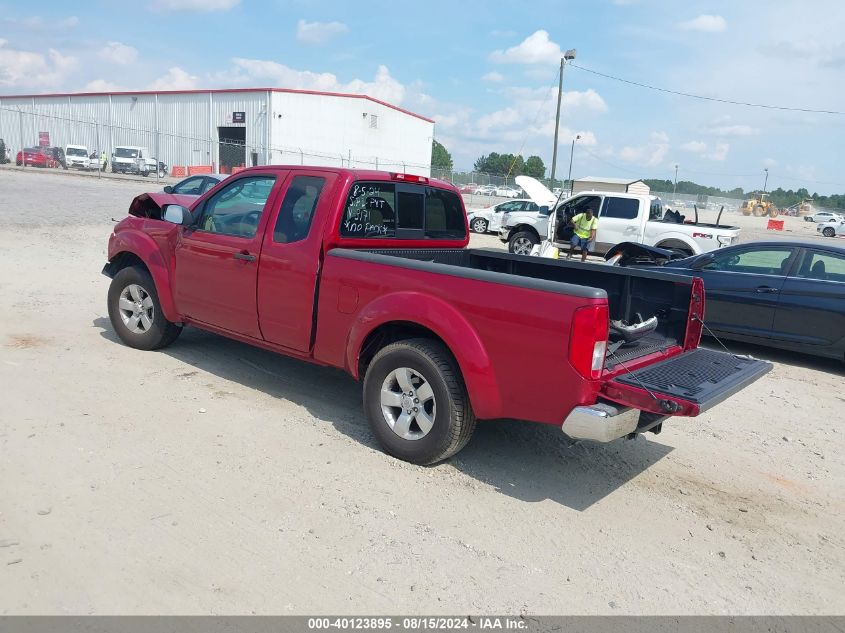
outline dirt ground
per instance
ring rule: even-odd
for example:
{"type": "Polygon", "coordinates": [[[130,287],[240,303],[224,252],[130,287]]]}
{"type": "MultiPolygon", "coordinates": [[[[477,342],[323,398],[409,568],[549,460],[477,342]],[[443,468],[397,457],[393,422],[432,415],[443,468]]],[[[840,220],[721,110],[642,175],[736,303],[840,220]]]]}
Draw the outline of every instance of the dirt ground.
{"type": "MultiPolygon", "coordinates": [[[[735,347],[776,362],[769,376],[697,419],[675,419],[662,434],[604,445],[570,442],[554,427],[507,422],[482,423],[469,446],[450,462],[427,468],[402,463],[380,452],[362,414],[360,386],[338,371],[321,369],[189,328],[171,348],[146,354],[119,344],[108,322],[105,300],[108,279],[100,275],[113,218],[123,217],[132,196],[144,190],[144,183],[0,170],[0,614],[312,614],[331,613],[836,614],[845,611],[845,461],[843,457],[843,365],[759,348],[735,347]]],[[[758,226],[766,220],[732,217],[744,226],[744,239],[772,236],[758,226]]],[[[812,226],[787,217],[788,236],[812,234],[812,226]]],[[[474,236],[473,244],[497,245],[493,236],[474,236]]]]}

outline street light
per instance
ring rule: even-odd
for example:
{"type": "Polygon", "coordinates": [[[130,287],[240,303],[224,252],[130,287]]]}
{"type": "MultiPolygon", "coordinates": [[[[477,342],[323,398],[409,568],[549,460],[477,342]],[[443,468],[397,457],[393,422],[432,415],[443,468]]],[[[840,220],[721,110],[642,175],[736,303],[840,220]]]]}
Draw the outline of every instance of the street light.
{"type": "Polygon", "coordinates": [[[675,164],[674,167],[675,173],[673,189],[673,198],[675,197],[676,193],[677,182],[678,164],[675,164]]]}
{"type": "Polygon", "coordinates": [[[565,52],[560,64],[559,87],[556,115],[554,141],[552,166],[550,175],[552,186],[554,186],[556,169],[558,143],[559,125],[562,92],[564,68],[566,60],[570,61],[576,59],[576,49],[570,49],[565,52]]]}
{"type": "MultiPolygon", "coordinates": [[[[576,135],[576,137],[572,140],[570,157],[569,170],[568,179],[570,183],[570,191],[572,190],[571,181],[572,168],[575,142],[581,138],[581,135],[576,135]]],[[[565,187],[565,182],[564,185],[565,187]]]]}

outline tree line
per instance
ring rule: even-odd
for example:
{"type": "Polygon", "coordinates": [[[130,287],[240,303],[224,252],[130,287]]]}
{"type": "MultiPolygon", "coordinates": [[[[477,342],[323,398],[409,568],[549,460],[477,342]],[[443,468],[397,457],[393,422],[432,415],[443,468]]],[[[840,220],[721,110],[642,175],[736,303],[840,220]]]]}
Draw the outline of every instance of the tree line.
{"type": "MultiPolygon", "coordinates": [[[[530,156],[526,159],[520,155],[492,153],[479,157],[474,164],[474,170],[492,175],[514,177],[520,175],[525,175],[537,178],[544,178],[546,169],[543,160],[538,156],[530,156]]],[[[444,145],[435,139],[432,144],[431,165],[433,169],[451,170],[453,166],[453,160],[450,153],[444,145]]]]}
{"type": "MultiPolygon", "coordinates": [[[[815,204],[822,207],[845,208],[845,194],[836,194],[827,196],[816,193],[810,194],[806,188],[800,188],[796,190],[778,188],[766,193],[768,197],[778,208],[783,208],[798,204],[805,200],[810,199],[815,204]]],[[[728,190],[701,185],[690,181],[678,181],[675,191],[680,194],[703,195],[720,197],[743,198],[749,198],[753,196],[759,196],[762,192],[758,190],[751,190],[747,192],[742,188],[736,188],[728,190]]],[[[668,192],[673,190],[673,181],[666,179],[646,179],[642,180],[655,192],[668,192]]]]}

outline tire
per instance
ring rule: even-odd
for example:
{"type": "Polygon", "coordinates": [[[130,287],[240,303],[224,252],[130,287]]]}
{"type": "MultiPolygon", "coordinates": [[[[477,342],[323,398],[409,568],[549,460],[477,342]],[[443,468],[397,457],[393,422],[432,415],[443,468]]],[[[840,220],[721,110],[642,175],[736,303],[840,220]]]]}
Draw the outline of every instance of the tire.
{"type": "Polygon", "coordinates": [[[471,231],[478,233],[486,233],[488,229],[488,222],[481,218],[477,218],[472,221],[471,226],[471,231]]]}
{"type": "Polygon", "coordinates": [[[459,368],[451,354],[442,343],[426,339],[409,339],[385,346],[375,356],[367,369],[363,388],[364,408],[372,430],[380,444],[387,453],[399,459],[421,465],[430,465],[451,457],[467,444],[475,428],[476,421],[459,368]],[[409,415],[402,410],[404,406],[412,407],[416,402],[423,414],[409,415]],[[407,393],[396,376],[403,376],[411,390],[407,393]],[[389,391],[396,395],[386,398],[382,394],[389,391]]]}
{"type": "Polygon", "coordinates": [[[811,216],[805,216],[804,219],[805,222],[813,222],[813,217],[811,216]]]}
{"type": "Polygon", "coordinates": [[[769,208],[769,216],[772,218],[778,217],[779,213],[779,210],[773,205],[772,204],[769,208]]]}
{"type": "Polygon", "coordinates": [[[834,228],[830,227],[826,227],[822,230],[822,234],[826,237],[834,237],[836,236],[836,232],[834,228]]]}
{"type": "Polygon", "coordinates": [[[514,254],[529,255],[532,248],[537,245],[540,241],[536,233],[529,231],[521,231],[511,236],[508,242],[508,249],[510,253],[514,254]]]}
{"type": "Polygon", "coordinates": [[[119,271],[112,280],[108,293],[108,312],[113,328],[122,341],[128,346],[147,351],[161,348],[173,343],[181,332],[182,327],[168,321],[163,314],[154,281],[145,269],[138,267],[128,267],[119,271]],[[131,308],[133,313],[121,306],[123,299],[135,304],[131,308]],[[141,315],[142,313],[146,314],[146,320],[141,315]]]}
{"type": "Polygon", "coordinates": [[[756,205],[753,209],[753,215],[756,217],[761,217],[765,215],[765,210],[763,206],[761,205],[756,205]]]}

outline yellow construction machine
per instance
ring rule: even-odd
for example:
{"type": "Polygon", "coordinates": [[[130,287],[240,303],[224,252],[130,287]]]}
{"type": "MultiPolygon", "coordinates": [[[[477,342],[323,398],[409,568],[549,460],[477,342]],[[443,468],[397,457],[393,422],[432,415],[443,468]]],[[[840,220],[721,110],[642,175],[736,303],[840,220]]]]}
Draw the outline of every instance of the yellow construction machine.
{"type": "Polygon", "coordinates": [[[774,203],[766,199],[768,194],[763,193],[758,196],[754,196],[744,201],[740,209],[743,215],[747,216],[752,215],[756,217],[761,217],[768,216],[773,218],[778,216],[779,211],[774,203]]]}

